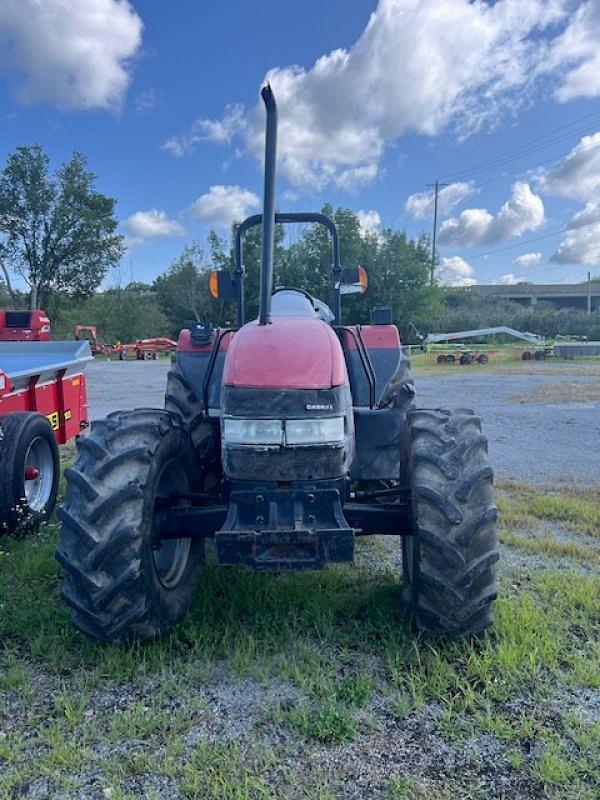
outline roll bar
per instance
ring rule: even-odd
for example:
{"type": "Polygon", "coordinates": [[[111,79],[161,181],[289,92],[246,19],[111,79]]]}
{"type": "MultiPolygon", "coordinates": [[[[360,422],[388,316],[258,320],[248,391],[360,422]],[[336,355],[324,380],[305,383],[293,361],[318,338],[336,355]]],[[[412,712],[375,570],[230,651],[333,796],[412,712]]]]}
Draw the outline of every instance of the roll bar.
{"type": "MultiPolygon", "coordinates": [[[[333,311],[336,325],[341,324],[341,285],[342,269],[340,259],[339,237],[336,225],[328,216],[318,212],[286,212],[274,214],[275,224],[307,223],[315,223],[320,224],[328,230],[331,236],[333,261],[333,311]]],[[[238,326],[243,325],[245,321],[244,302],[244,281],[245,271],[243,259],[243,245],[246,233],[250,228],[259,225],[263,222],[263,214],[256,214],[245,219],[236,229],[234,254],[235,258],[235,278],[238,319],[238,326]]],[[[272,292],[272,271],[269,289],[269,298],[268,307],[270,316],[270,299],[272,292]]],[[[262,301],[263,276],[261,271],[261,303],[262,301]]]]}

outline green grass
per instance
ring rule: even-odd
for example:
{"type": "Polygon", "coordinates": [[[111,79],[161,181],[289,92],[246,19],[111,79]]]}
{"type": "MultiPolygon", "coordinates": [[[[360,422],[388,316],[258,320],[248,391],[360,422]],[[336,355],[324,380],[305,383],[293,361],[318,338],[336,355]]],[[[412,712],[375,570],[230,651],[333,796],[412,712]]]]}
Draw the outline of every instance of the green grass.
{"type": "MultiPolygon", "coordinates": [[[[564,553],[573,561],[573,569],[511,574],[497,602],[496,624],[486,637],[473,641],[438,641],[414,634],[400,605],[400,582],[393,570],[337,567],[321,572],[273,576],[207,565],[203,585],[186,618],[168,638],[146,646],[101,646],[88,641],[71,627],[67,610],[59,599],[60,570],[53,556],[58,531],[51,525],[30,539],[3,539],[0,560],[0,733],[0,800],[15,796],[19,786],[43,776],[53,791],[69,794],[82,774],[100,773],[113,798],[134,796],[133,783],[150,774],[165,776],[184,798],[338,797],[338,775],[303,769],[311,754],[369,739],[381,713],[400,724],[420,714],[433,701],[442,709],[435,722],[435,734],[455,747],[484,732],[505,746],[507,766],[534,790],[560,797],[577,788],[583,798],[598,777],[600,727],[562,710],[543,713],[562,687],[580,691],[600,689],[600,575],[577,567],[597,560],[597,490],[579,490],[564,496],[510,483],[501,492],[505,544],[523,549],[541,542],[549,558],[564,553]],[[194,731],[212,717],[213,707],[199,689],[215,681],[215,674],[234,688],[242,678],[254,680],[259,697],[234,713],[248,720],[248,737],[232,743],[215,734],[196,743],[194,731]],[[543,535],[527,538],[519,528],[551,520],[585,535],[582,544],[559,541],[543,535]],[[111,691],[123,697],[117,706],[97,701],[111,691]],[[281,706],[268,693],[275,680],[282,685],[281,706]],[[515,697],[528,699],[522,711],[510,706],[515,697]],[[578,545],[563,553],[557,547],[578,545]],[[531,741],[540,744],[531,756],[531,741]]],[[[477,774],[466,774],[464,783],[423,787],[407,762],[407,773],[388,777],[384,795],[393,798],[481,797],[477,774]]]]}
{"type": "Polygon", "coordinates": [[[503,523],[510,529],[531,525],[532,522],[559,522],[570,531],[589,536],[600,538],[600,487],[569,487],[568,492],[562,487],[537,487],[512,481],[500,482],[501,491],[498,498],[498,504],[501,511],[503,523]]]}
{"type": "Polygon", "coordinates": [[[481,365],[474,363],[470,365],[450,364],[438,365],[436,361],[439,351],[432,351],[428,353],[415,352],[410,358],[412,370],[417,374],[432,376],[436,374],[446,376],[450,374],[464,375],[480,371],[491,372],[501,374],[536,374],[548,376],[559,375],[590,376],[594,377],[600,375],[600,358],[585,358],[566,361],[561,359],[549,359],[545,361],[521,361],[521,354],[526,347],[518,348],[488,348],[484,346],[480,347],[472,346],[472,350],[478,349],[489,354],[489,364],[481,365]]]}

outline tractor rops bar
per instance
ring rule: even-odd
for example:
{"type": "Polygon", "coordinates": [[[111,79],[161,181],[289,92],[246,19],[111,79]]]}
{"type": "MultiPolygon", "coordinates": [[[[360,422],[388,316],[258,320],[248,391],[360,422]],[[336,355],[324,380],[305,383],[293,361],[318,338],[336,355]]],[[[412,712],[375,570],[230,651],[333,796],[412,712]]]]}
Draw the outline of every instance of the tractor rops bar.
{"type": "MultiPolygon", "coordinates": [[[[340,286],[342,270],[340,258],[339,235],[335,224],[327,215],[317,212],[286,212],[275,214],[275,224],[308,223],[316,223],[325,227],[330,233],[332,242],[333,268],[333,310],[336,324],[341,324],[341,297],[340,286]]],[[[243,262],[243,244],[246,232],[251,228],[261,224],[263,218],[260,213],[247,218],[236,228],[235,237],[235,260],[237,284],[238,310],[238,325],[243,325],[245,321],[244,311],[243,288],[244,267],[243,262]]]]}

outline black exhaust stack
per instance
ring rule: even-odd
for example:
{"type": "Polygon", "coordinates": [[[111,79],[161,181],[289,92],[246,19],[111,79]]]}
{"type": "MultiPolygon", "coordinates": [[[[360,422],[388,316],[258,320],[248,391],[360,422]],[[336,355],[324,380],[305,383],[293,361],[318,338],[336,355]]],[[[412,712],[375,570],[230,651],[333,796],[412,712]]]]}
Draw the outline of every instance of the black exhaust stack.
{"type": "Polygon", "coordinates": [[[276,162],[277,128],[277,107],[271,87],[268,83],[260,92],[267,111],[265,147],[263,212],[262,217],[262,249],[260,283],[259,324],[264,325],[269,324],[271,320],[271,300],[273,281],[273,260],[275,217],[275,184],[276,162]]]}

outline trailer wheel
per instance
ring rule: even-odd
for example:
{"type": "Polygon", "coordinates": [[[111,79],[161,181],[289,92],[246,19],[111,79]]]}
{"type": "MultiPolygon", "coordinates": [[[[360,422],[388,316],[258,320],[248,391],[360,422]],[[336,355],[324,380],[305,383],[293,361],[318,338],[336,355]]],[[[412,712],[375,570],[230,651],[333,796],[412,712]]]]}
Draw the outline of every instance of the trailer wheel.
{"type": "Polygon", "coordinates": [[[438,365],[444,365],[446,362],[446,357],[444,353],[438,355],[436,361],[438,365]]]}
{"type": "Polygon", "coordinates": [[[14,532],[20,527],[32,530],[50,518],[55,506],[60,477],[59,453],[55,437],[48,420],[41,414],[29,412],[18,412],[0,417],[0,533],[14,532]]]}
{"type": "Polygon", "coordinates": [[[107,642],[123,639],[146,640],[164,633],[177,623],[189,606],[201,578],[204,555],[204,540],[186,538],[167,540],[158,545],[155,536],[163,511],[158,501],[174,492],[198,491],[203,485],[191,441],[178,418],[164,411],[148,409],[112,413],[106,420],[92,423],[91,435],[78,439],[78,458],[73,468],[65,471],[67,486],[65,501],[58,512],[62,525],[62,534],[56,555],[66,574],[61,590],[62,599],[73,609],[72,623],[91,638],[107,642]]]}
{"type": "Polygon", "coordinates": [[[478,363],[482,365],[485,364],[489,363],[489,356],[485,353],[481,353],[478,357],[478,363]]]}
{"type": "Polygon", "coordinates": [[[406,459],[410,483],[413,514],[413,535],[403,537],[404,598],[419,629],[435,635],[457,636],[479,634],[493,622],[492,604],[497,595],[495,564],[498,559],[497,509],[494,503],[493,471],[489,463],[487,439],[482,435],[480,420],[470,410],[463,409],[453,412],[442,410],[417,410],[410,413],[407,420],[406,459]]]}
{"type": "Polygon", "coordinates": [[[460,356],[460,364],[463,365],[470,365],[472,362],[472,356],[468,354],[464,354],[460,356]]]}

